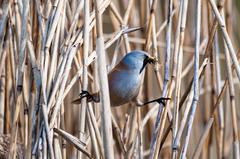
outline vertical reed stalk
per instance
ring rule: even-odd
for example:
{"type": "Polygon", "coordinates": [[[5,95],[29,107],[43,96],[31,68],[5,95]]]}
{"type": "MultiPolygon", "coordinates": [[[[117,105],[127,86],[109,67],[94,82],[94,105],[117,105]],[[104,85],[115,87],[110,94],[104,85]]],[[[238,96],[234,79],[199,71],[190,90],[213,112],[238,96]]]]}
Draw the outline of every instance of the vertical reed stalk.
{"type": "Polygon", "coordinates": [[[196,35],[195,46],[194,71],[194,82],[193,80],[194,86],[194,94],[191,108],[189,116],[189,118],[187,126],[187,132],[185,140],[180,157],[181,158],[185,159],[189,142],[190,136],[191,131],[194,117],[195,113],[199,98],[199,79],[198,75],[199,67],[199,57],[200,51],[199,53],[200,43],[200,38],[201,20],[201,0],[197,0],[196,7],[196,16],[195,21],[196,19],[196,29],[195,31],[196,35]]]}
{"type": "Polygon", "coordinates": [[[95,7],[96,21],[97,39],[96,46],[96,50],[98,57],[98,70],[99,74],[100,92],[101,99],[102,113],[102,122],[103,134],[104,154],[106,159],[113,159],[114,157],[113,149],[112,144],[112,131],[111,116],[110,101],[108,84],[107,77],[106,63],[104,45],[103,37],[102,22],[102,16],[99,10],[99,6],[100,7],[99,1],[95,0],[95,7]]]}

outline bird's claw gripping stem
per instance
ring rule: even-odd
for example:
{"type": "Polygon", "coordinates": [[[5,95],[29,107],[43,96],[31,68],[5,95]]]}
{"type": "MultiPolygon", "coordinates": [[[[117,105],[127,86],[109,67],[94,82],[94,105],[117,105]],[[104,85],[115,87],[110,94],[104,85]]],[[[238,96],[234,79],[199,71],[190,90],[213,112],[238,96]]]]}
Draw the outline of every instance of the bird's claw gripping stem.
{"type": "Polygon", "coordinates": [[[90,98],[88,97],[92,97],[92,96],[88,91],[82,90],[82,91],[79,95],[81,99],[86,98],[84,97],[90,98]]]}
{"type": "Polygon", "coordinates": [[[145,102],[143,105],[149,104],[155,102],[159,103],[157,104],[162,104],[164,107],[166,105],[165,101],[166,103],[166,100],[170,100],[171,98],[160,97],[160,98],[155,99],[151,101],[145,102]]]}
{"type": "Polygon", "coordinates": [[[72,101],[73,104],[80,104],[82,100],[82,99],[86,97],[87,98],[87,102],[95,101],[96,102],[98,98],[93,96],[94,95],[91,95],[88,91],[82,90],[82,91],[79,95],[80,97],[79,98],[72,101]]]}
{"type": "Polygon", "coordinates": [[[92,101],[96,103],[99,103],[100,99],[99,94],[97,93],[91,94],[87,91],[83,90],[82,91],[79,96],[80,96],[80,101],[84,98],[86,97],[87,98],[87,102],[92,102],[92,101]]]}

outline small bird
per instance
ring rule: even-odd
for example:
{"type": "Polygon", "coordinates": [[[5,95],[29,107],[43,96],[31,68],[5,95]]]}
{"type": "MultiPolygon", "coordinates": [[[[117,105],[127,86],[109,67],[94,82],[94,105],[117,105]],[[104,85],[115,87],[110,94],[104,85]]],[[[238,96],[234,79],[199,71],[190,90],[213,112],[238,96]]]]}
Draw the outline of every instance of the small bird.
{"type": "MultiPolygon", "coordinates": [[[[125,55],[122,60],[118,63],[108,75],[109,87],[110,98],[111,106],[114,107],[119,106],[131,101],[136,98],[139,92],[139,91],[143,77],[143,71],[146,66],[149,62],[150,64],[158,62],[156,58],[149,55],[146,52],[138,50],[134,50],[125,55]]],[[[80,94],[80,98],[76,99],[71,103],[77,104],[81,103],[82,98],[86,97],[87,98],[87,102],[98,102],[100,101],[99,94],[99,93],[90,94],[88,91],[82,91],[80,94]]],[[[142,105],[148,104],[154,102],[163,103],[161,104],[165,105],[164,100],[168,100],[171,98],[160,98],[145,103],[142,105]]]]}

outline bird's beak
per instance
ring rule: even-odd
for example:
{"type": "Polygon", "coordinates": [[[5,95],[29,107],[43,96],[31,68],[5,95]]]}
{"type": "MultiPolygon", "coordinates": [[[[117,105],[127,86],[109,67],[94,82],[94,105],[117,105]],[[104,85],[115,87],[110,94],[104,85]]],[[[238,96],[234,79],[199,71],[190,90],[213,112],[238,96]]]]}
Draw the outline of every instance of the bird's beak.
{"type": "Polygon", "coordinates": [[[154,64],[158,62],[157,58],[156,57],[148,56],[147,59],[147,63],[154,64]]]}
{"type": "Polygon", "coordinates": [[[159,61],[156,59],[158,58],[150,56],[146,56],[145,60],[144,58],[142,69],[141,67],[140,72],[140,74],[148,63],[153,64],[154,64],[159,61]]]}

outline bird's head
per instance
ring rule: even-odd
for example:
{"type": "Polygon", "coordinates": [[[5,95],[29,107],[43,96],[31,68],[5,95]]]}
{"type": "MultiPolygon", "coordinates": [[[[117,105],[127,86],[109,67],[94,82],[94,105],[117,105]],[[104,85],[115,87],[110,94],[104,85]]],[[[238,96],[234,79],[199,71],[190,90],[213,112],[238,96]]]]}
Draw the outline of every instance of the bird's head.
{"type": "Polygon", "coordinates": [[[158,60],[154,57],[152,57],[145,52],[144,51],[136,50],[134,51],[132,51],[125,56],[122,61],[124,64],[128,66],[128,68],[136,70],[140,70],[139,71],[140,74],[144,69],[148,63],[153,64],[151,63],[156,63],[157,61],[158,60]]]}

